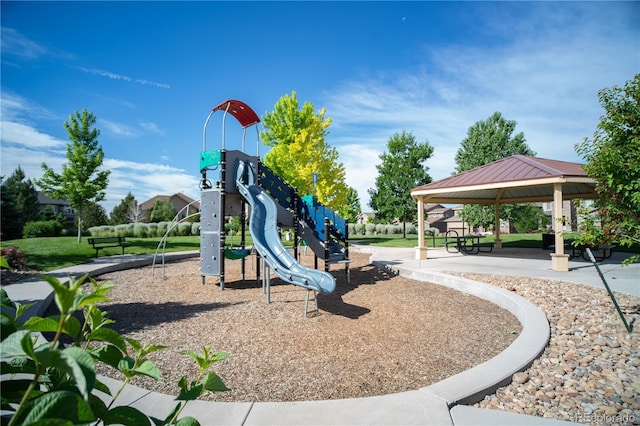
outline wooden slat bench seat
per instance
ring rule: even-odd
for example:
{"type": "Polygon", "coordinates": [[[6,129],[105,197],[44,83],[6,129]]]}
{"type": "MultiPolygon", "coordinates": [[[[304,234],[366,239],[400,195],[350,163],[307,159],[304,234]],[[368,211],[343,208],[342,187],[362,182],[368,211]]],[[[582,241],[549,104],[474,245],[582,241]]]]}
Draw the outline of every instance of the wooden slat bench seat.
{"type": "Polygon", "coordinates": [[[124,248],[131,244],[126,242],[126,237],[92,237],[88,238],[88,242],[96,251],[96,259],[98,256],[99,251],[103,248],[110,247],[122,247],[122,255],[124,255],[124,248]]]}

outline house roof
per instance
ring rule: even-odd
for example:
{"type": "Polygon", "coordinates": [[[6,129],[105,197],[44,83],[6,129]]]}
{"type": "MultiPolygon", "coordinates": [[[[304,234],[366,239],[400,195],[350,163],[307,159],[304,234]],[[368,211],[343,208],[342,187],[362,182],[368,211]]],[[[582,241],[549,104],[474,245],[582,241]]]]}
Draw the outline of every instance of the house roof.
{"type": "Polygon", "coordinates": [[[70,202],[66,200],[62,199],[53,199],[43,192],[38,190],[37,195],[38,199],[38,203],[41,205],[51,205],[70,206],[70,202]]]}
{"type": "Polygon", "coordinates": [[[554,185],[562,184],[563,199],[583,198],[587,199],[596,198],[595,181],[588,176],[580,164],[576,163],[526,156],[515,155],[488,164],[411,190],[411,195],[415,200],[422,198],[424,202],[446,204],[496,204],[553,201],[554,185]]]}
{"type": "MultiPolygon", "coordinates": [[[[188,196],[182,193],[178,193],[171,195],[157,195],[148,200],[147,200],[140,204],[140,208],[149,210],[153,208],[156,201],[161,201],[170,200],[176,198],[180,198],[186,205],[195,201],[195,200],[188,196]]],[[[200,203],[196,201],[193,205],[196,209],[200,209],[200,203]]]]}

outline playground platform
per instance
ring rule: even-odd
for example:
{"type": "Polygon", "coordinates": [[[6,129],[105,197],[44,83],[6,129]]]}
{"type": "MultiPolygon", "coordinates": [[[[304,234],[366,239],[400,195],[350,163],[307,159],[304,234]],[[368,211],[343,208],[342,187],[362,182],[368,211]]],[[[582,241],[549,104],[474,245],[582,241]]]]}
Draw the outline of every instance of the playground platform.
{"type": "MultiPolygon", "coordinates": [[[[487,273],[520,276],[531,276],[568,281],[603,288],[600,278],[593,267],[582,261],[570,262],[570,272],[552,272],[548,253],[539,249],[506,249],[485,255],[469,256],[448,253],[443,249],[430,250],[428,260],[414,260],[414,249],[374,248],[356,245],[353,250],[371,253],[374,264],[412,278],[446,285],[487,299],[512,312],[523,325],[522,333],[505,351],[493,358],[471,369],[426,387],[412,391],[375,397],[338,400],[292,402],[242,402],[234,403],[195,401],[188,403],[182,415],[194,416],[204,425],[367,425],[412,424],[441,425],[559,425],[572,423],[493,410],[477,408],[467,405],[510,381],[513,374],[524,369],[544,350],[549,338],[549,325],[542,311],[525,299],[513,293],[447,273],[487,273]]],[[[90,263],[57,270],[49,273],[63,279],[68,276],[93,275],[152,264],[153,257],[146,255],[124,255],[99,258],[90,263]]],[[[622,268],[620,264],[623,254],[616,253],[600,266],[613,290],[640,295],[640,264],[622,268]]],[[[41,315],[53,298],[47,282],[35,279],[4,287],[11,298],[22,303],[36,303],[27,315],[41,315]]],[[[145,412],[160,416],[164,410],[175,405],[173,396],[148,391],[135,386],[128,386],[118,400],[119,404],[133,405],[145,412]]],[[[198,256],[198,251],[166,254],[166,262],[198,256]]],[[[118,387],[118,382],[108,378],[100,378],[112,388],[118,387]]]]}

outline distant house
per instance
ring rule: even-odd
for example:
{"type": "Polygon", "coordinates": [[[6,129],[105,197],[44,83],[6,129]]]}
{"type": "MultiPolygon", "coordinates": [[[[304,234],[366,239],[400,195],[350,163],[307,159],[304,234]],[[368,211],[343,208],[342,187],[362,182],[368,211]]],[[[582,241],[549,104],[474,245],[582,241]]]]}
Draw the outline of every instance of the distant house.
{"type": "Polygon", "coordinates": [[[46,195],[44,192],[38,191],[38,197],[39,209],[40,213],[41,213],[48,209],[52,210],[55,213],[60,213],[65,219],[69,223],[73,223],[75,219],[76,215],[75,211],[71,206],[70,202],[62,199],[53,199],[46,195]]]}
{"type": "Polygon", "coordinates": [[[453,216],[454,216],[454,210],[450,208],[443,206],[439,204],[431,204],[427,203],[425,206],[426,224],[426,228],[434,228],[438,229],[440,233],[445,233],[447,230],[447,224],[446,220],[453,216]]]}
{"type": "Polygon", "coordinates": [[[156,202],[157,201],[164,201],[169,200],[173,205],[176,211],[177,212],[181,212],[179,219],[183,219],[190,215],[200,211],[200,203],[188,196],[182,193],[178,193],[171,195],[158,195],[140,204],[139,208],[144,212],[143,217],[143,222],[149,222],[151,213],[156,202]]]}
{"type": "Polygon", "coordinates": [[[377,223],[375,212],[362,212],[357,216],[356,223],[358,224],[377,223]]]}
{"type": "MultiPolygon", "coordinates": [[[[578,228],[578,220],[576,207],[571,200],[563,200],[562,207],[562,218],[561,222],[563,231],[576,231],[578,228]]],[[[557,223],[553,213],[553,202],[543,202],[539,204],[545,214],[551,217],[551,224],[557,223]]],[[[593,200],[583,200],[583,205],[593,205],[593,200]]]]}

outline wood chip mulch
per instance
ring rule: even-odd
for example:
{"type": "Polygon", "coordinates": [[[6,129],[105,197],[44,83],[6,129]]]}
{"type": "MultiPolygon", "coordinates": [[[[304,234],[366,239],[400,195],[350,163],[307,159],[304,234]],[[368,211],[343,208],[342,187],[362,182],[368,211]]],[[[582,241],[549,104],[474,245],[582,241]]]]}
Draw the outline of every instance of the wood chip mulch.
{"type": "MultiPolygon", "coordinates": [[[[216,277],[207,277],[202,286],[198,259],[171,263],[152,272],[151,267],[116,272],[99,277],[116,285],[108,294],[112,300],[101,306],[115,322],[112,327],[124,335],[151,344],[162,344],[170,347],[149,356],[162,371],[163,383],[158,383],[150,379],[140,379],[132,382],[144,388],[168,394],[178,394],[177,382],[184,375],[195,381],[198,372],[195,361],[179,352],[187,349],[200,352],[205,345],[229,353],[231,357],[214,365],[213,369],[232,391],[208,395],[202,399],[221,401],[297,401],[364,397],[418,389],[470,368],[487,360],[504,350],[519,334],[521,326],[514,316],[490,302],[444,287],[388,274],[371,265],[367,254],[351,253],[351,284],[347,283],[344,266],[332,264],[330,270],[337,280],[337,290],[331,295],[318,295],[318,311],[304,316],[306,290],[283,282],[274,276],[271,281],[271,303],[267,304],[261,285],[256,282],[255,257],[247,257],[245,281],[240,280],[240,260],[226,261],[225,290],[221,291],[216,277]]],[[[120,379],[119,373],[102,366],[101,374],[120,379]]],[[[301,254],[301,262],[313,268],[313,256],[301,254]]]]}

